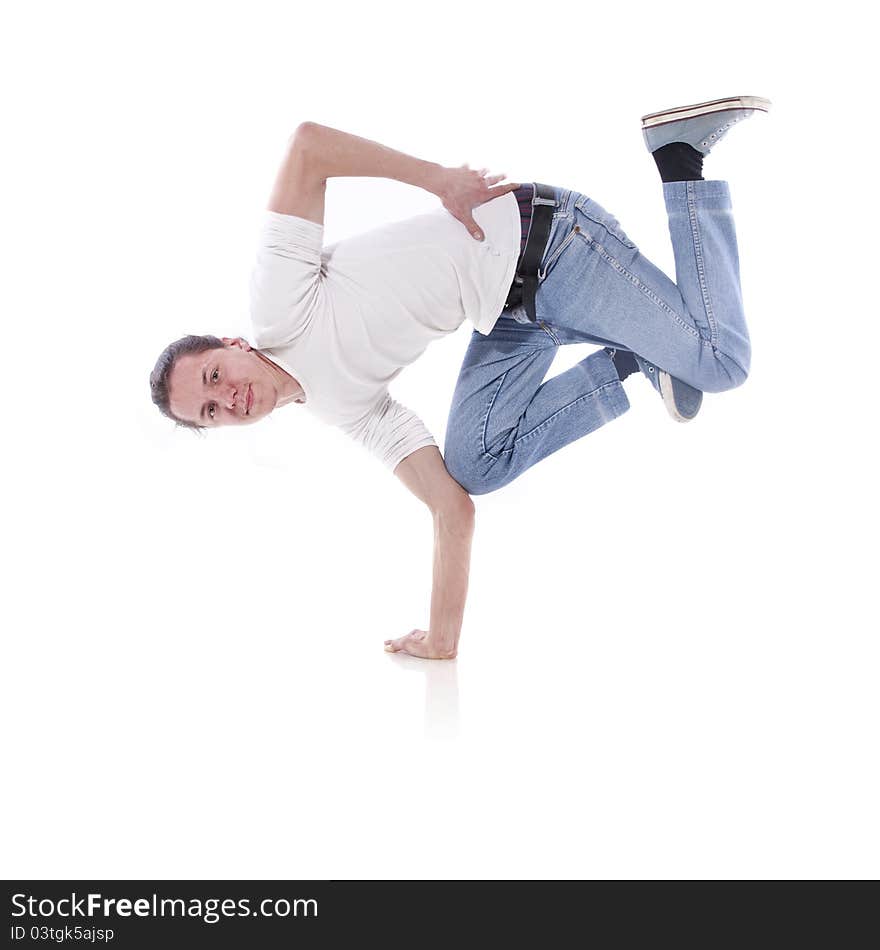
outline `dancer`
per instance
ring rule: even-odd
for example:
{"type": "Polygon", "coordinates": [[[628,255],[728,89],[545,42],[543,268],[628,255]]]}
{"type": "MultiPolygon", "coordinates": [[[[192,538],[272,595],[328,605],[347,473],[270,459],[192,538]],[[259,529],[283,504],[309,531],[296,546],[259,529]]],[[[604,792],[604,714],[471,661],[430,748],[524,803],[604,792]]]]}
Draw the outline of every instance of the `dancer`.
{"type": "Polygon", "coordinates": [[[534,182],[499,184],[506,176],[425,162],[329,127],[304,122],[293,135],[270,197],[251,282],[253,345],[240,338],[186,336],[163,350],[150,379],[153,401],[180,425],[203,428],[254,423],[284,405],[301,405],[346,432],[379,458],[431,510],[434,526],[434,565],[429,627],[384,642],[386,650],[437,659],[456,656],[465,604],[475,515],[471,496],[500,489],[546,456],[619,416],[630,406],[622,383],[635,373],[645,375],[676,422],[695,419],[704,394],[740,386],[748,374],[750,350],[741,297],[737,248],[728,185],[702,177],[702,160],[734,125],[771,103],[757,97],[737,96],[652,113],[642,118],[643,136],[662,179],[676,269],[675,282],[644,258],[613,216],[582,192],[534,182]],[[325,182],[337,176],[387,177],[424,188],[439,197],[443,208],[323,247],[325,182]],[[451,403],[444,457],[418,417],[389,396],[388,385],[432,340],[456,330],[466,318],[475,325],[451,403]],[[542,382],[559,346],[586,341],[601,347],[565,372],[542,382]]]}

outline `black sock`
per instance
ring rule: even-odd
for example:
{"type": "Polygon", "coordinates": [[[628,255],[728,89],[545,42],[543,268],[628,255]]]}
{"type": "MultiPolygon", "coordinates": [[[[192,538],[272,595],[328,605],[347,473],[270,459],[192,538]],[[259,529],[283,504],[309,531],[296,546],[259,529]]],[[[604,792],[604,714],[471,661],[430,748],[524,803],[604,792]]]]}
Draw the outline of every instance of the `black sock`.
{"type": "Polygon", "coordinates": [[[703,154],[685,142],[672,142],[652,152],[663,182],[702,180],[702,168],[703,154]]]}
{"type": "Polygon", "coordinates": [[[639,370],[638,364],[632,352],[623,350],[614,350],[606,347],[606,351],[611,357],[618,375],[621,382],[633,373],[639,370]]]}

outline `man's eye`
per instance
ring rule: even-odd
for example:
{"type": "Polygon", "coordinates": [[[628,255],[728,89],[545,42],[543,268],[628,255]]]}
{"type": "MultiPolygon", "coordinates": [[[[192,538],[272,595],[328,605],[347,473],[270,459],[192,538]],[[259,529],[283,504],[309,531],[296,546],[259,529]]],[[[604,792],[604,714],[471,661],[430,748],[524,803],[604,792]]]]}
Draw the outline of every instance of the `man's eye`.
{"type": "Polygon", "coordinates": [[[215,404],[211,403],[208,408],[208,414],[211,419],[214,419],[215,413],[215,404]]]}
{"type": "Polygon", "coordinates": [[[212,374],[211,379],[213,382],[217,382],[219,378],[219,372],[216,368],[212,374]]]}

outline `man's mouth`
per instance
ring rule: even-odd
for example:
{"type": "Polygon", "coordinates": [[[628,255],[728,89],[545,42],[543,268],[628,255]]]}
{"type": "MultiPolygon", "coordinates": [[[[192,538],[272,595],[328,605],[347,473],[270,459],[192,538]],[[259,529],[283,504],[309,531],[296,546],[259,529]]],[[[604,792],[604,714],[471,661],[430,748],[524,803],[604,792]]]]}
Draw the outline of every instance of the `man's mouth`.
{"type": "Polygon", "coordinates": [[[247,393],[246,398],[246,415],[249,415],[253,402],[253,397],[252,386],[253,385],[249,384],[247,393]]]}

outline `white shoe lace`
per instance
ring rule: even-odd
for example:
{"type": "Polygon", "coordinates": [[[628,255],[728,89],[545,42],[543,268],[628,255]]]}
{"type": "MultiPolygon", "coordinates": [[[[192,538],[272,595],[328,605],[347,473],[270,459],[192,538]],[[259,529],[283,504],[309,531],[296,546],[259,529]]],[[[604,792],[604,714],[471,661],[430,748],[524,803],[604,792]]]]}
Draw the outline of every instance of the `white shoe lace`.
{"type": "Polygon", "coordinates": [[[749,112],[744,115],[738,115],[734,117],[724,125],[716,130],[716,132],[711,133],[709,137],[700,143],[703,148],[708,147],[712,141],[723,136],[729,128],[740,120],[748,117],[752,113],[749,112]]]}

